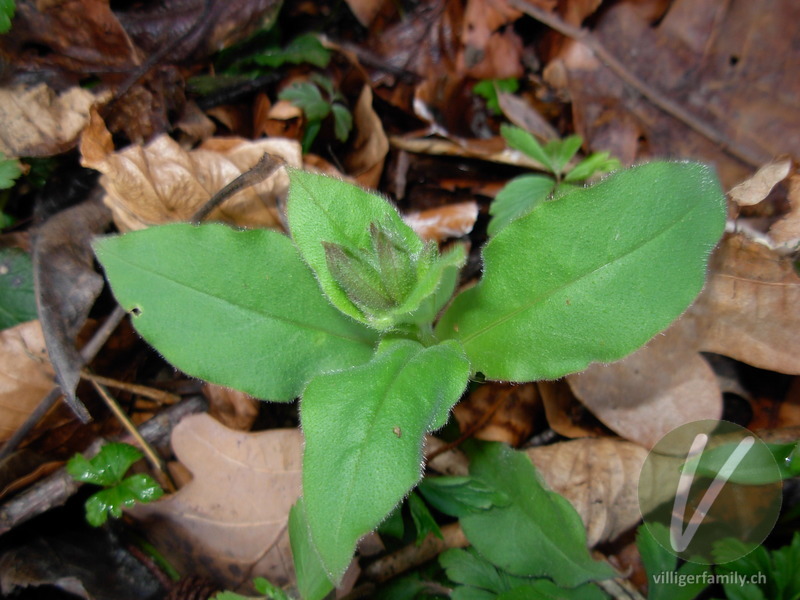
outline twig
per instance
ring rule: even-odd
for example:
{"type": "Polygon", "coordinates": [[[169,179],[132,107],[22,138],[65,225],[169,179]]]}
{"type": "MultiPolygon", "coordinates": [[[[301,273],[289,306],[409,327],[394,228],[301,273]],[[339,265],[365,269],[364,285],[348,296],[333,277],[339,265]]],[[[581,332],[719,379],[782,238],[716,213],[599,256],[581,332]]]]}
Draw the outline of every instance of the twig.
{"type": "Polygon", "coordinates": [[[525,0],[508,0],[509,4],[531,17],[565,36],[581,43],[590,49],[597,57],[602,62],[624,82],[664,112],[677,119],[701,135],[718,145],[725,152],[750,166],[757,168],[763,165],[770,158],[739,144],[720,131],[698,118],[676,102],[669,98],[633,73],[605,48],[601,42],[588,30],[565,23],[557,16],[531,4],[525,0]]]}
{"type": "Polygon", "coordinates": [[[116,401],[108,392],[105,387],[95,380],[91,380],[93,385],[108,407],[117,418],[129,434],[137,443],[153,467],[161,475],[159,483],[171,493],[177,489],[169,474],[166,469],[166,466],[163,460],[142,436],[116,401]]]}
{"type": "Polygon", "coordinates": [[[198,223],[205,219],[216,207],[233,195],[246,188],[255,185],[259,183],[274,173],[277,169],[285,164],[283,160],[275,156],[271,155],[265,153],[254,167],[243,173],[224,187],[205,203],[189,220],[193,223],[198,223]]]}
{"type": "MultiPolygon", "coordinates": [[[[65,503],[77,490],[81,484],[75,480],[62,468],[39,482],[29,489],[0,506],[0,535],[7,532],[18,525],[52,508],[65,503]]],[[[159,445],[166,442],[174,426],[185,416],[207,410],[207,401],[201,396],[194,396],[164,410],[141,426],[138,431],[150,444],[159,445]]],[[[98,440],[85,454],[91,456],[99,450],[102,443],[98,440]]]]}
{"type": "Polygon", "coordinates": [[[159,405],[169,405],[174,404],[180,400],[180,396],[176,394],[142,385],[121,381],[95,374],[85,369],[81,373],[81,377],[90,381],[95,381],[105,386],[117,389],[148,398],[159,405]]]}
{"type": "Polygon", "coordinates": [[[420,546],[415,543],[409,545],[396,552],[381,558],[370,564],[362,570],[364,577],[373,581],[382,582],[392,578],[410,569],[423,564],[434,558],[447,549],[466,547],[469,543],[458,523],[444,525],[441,529],[444,540],[440,539],[432,535],[427,536],[420,546]]]}
{"type": "MultiPolygon", "coordinates": [[[[62,394],[59,386],[54,386],[30,414],[26,420],[9,439],[0,451],[0,460],[11,454],[36,425],[49,411],[62,394]]],[[[88,343],[81,349],[80,354],[85,364],[92,360],[106,342],[114,330],[127,313],[118,305],[101,327],[95,333],[88,343]]]]}

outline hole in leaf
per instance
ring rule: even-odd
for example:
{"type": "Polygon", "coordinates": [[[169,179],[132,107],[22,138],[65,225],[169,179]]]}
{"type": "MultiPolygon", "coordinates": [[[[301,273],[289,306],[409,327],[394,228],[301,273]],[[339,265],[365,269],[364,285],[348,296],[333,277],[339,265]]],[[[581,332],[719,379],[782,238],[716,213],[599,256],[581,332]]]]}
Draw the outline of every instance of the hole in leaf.
{"type": "Polygon", "coordinates": [[[130,311],[130,312],[134,317],[138,317],[142,315],[142,311],[141,307],[135,306],[130,311]]]}

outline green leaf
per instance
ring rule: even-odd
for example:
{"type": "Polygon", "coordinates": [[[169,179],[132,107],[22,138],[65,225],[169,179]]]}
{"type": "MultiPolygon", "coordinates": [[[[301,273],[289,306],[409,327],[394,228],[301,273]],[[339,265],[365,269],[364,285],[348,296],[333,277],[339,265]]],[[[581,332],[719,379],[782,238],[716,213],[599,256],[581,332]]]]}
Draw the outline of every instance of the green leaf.
{"type": "Polygon", "coordinates": [[[551,177],[540,175],[524,175],[509,181],[497,195],[491,204],[489,212],[492,217],[487,228],[487,233],[491,236],[496,235],[500,230],[513,221],[527,214],[538,205],[546,200],[554,190],[556,183],[551,177]]]}
{"type": "Polygon", "coordinates": [[[421,473],[423,436],[428,432],[443,425],[452,406],[459,398],[467,382],[469,366],[458,344],[446,343],[427,348],[407,339],[384,343],[370,363],[342,371],[320,375],[309,382],[301,401],[301,420],[306,442],[303,463],[303,491],[305,508],[313,542],[331,579],[338,582],[349,563],[358,540],[377,526],[419,480],[421,473]]]}
{"type": "Polygon", "coordinates": [[[120,482],[129,468],[143,456],[139,450],[129,444],[119,443],[109,443],[104,445],[98,453],[91,460],[87,460],[82,454],[76,454],[67,462],[66,470],[74,480],[104,486],[114,486],[120,482]]]}
{"type": "Polygon", "coordinates": [[[14,248],[1,248],[0,253],[0,329],[10,328],[20,323],[36,319],[38,315],[37,311],[34,288],[32,262],[30,256],[24,251],[14,248]]]}
{"type": "Polygon", "coordinates": [[[651,528],[658,531],[661,539],[669,540],[669,532],[665,525],[658,523],[652,522],[647,525],[641,525],[637,531],[636,542],[647,576],[648,584],[648,600],[692,600],[700,594],[709,584],[710,580],[698,576],[711,571],[707,565],[688,562],[683,564],[680,569],[676,569],[678,561],[676,556],[665,548],[653,535],[651,528]]]}
{"type": "Polygon", "coordinates": [[[360,188],[332,178],[297,170],[289,169],[291,182],[287,212],[292,236],[303,258],[315,272],[321,288],[334,305],[346,314],[377,329],[388,329],[418,310],[426,299],[435,293],[450,266],[462,263],[465,257],[461,247],[439,257],[434,246],[426,246],[408,225],[404,223],[394,207],[385,200],[360,188]],[[408,280],[405,274],[412,265],[413,280],[408,280]],[[332,258],[330,248],[335,245],[336,256],[332,258]]]}
{"type": "Polygon", "coordinates": [[[7,33],[11,27],[11,20],[15,13],[15,0],[0,0],[0,34],[7,33]]]}
{"type": "Polygon", "coordinates": [[[455,517],[460,517],[470,513],[489,509],[495,506],[504,506],[509,504],[508,497],[500,491],[493,488],[480,480],[470,476],[461,477],[427,477],[420,483],[418,490],[433,507],[445,514],[455,517]]]}
{"type": "Polygon", "coordinates": [[[522,152],[542,165],[547,170],[555,174],[557,170],[553,164],[550,156],[541,145],[530,133],[518,127],[504,124],[501,127],[501,134],[504,138],[510,147],[522,152]]]}
{"type": "Polygon", "coordinates": [[[179,369],[199,378],[238,389],[260,398],[286,402],[298,396],[308,380],[317,374],[362,363],[370,358],[377,338],[371,331],[340,314],[320,293],[318,285],[287,236],[268,230],[238,231],[219,224],[201,225],[171,224],[98,240],[94,248],[121,306],[134,313],[133,322],[140,334],[179,369]]]}
{"type": "Polygon", "coordinates": [[[586,532],[579,516],[567,500],[544,487],[535,468],[526,455],[499,443],[479,444],[471,457],[470,473],[509,496],[510,505],[462,516],[459,522],[467,538],[479,553],[499,568],[513,575],[532,577],[549,577],[559,586],[574,587],[589,581],[614,577],[615,573],[610,565],[592,560],[586,545],[586,532]]]}
{"type": "Polygon", "coordinates": [[[158,499],[163,495],[163,491],[156,481],[149,475],[142,473],[126,478],[116,485],[100,491],[90,496],[85,505],[87,522],[96,527],[102,525],[110,515],[116,518],[121,518],[123,508],[129,508],[138,502],[147,503],[158,499]]]}
{"type": "Polygon", "coordinates": [[[557,176],[560,176],[564,168],[574,156],[580,148],[583,142],[582,136],[573,135],[561,140],[554,140],[548,143],[544,149],[550,158],[553,169],[557,176]]]}
{"type": "MultiPolygon", "coordinates": [[[[728,482],[749,485],[762,485],[777,482],[797,475],[788,468],[786,459],[796,447],[796,443],[786,444],[776,444],[754,443],[747,451],[727,478],[728,482]]],[[[700,455],[687,460],[684,469],[695,469],[697,475],[716,479],[729,458],[740,446],[741,440],[737,439],[736,442],[723,443],[708,450],[704,450],[700,455]]]]}
{"type": "Polygon", "coordinates": [[[442,540],[444,539],[443,535],[438,525],[424,502],[416,493],[412,492],[408,498],[410,514],[416,530],[416,544],[420,546],[427,536],[431,534],[442,540]]]}
{"type": "Polygon", "coordinates": [[[289,535],[298,589],[303,600],[322,600],[333,588],[311,540],[303,499],[301,496],[291,509],[289,516],[289,535]]]}
{"type": "Polygon", "coordinates": [[[336,102],[331,107],[334,119],[334,130],[336,138],[341,142],[345,142],[348,138],[353,126],[353,118],[351,113],[347,107],[340,103],[336,102]]]}
{"type": "Polygon", "coordinates": [[[331,106],[329,101],[323,97],[318,87],[312,83],[305,82],[295,83],[281,91],[278,96],[280,100],[286,100],[303,110],[308,121],[320,121],[326,117],[331,112],[331,106]]]}
{"type": "Polygon", "coordinates": [[[275,68],[279,67],[286,63],[298,64],[308,63],[323,69],[328,65],[331,55],[330,51],[326,49],[314,34],[304,34],[294,38],[284,49],[274,48],[268,48],[253,57],[254,62],[259,65],[275,68]]]}
{"type": "Polygon", "coordinates": [[[537,579],[531,583],[498,595],[495,600],[529,600],[534,598],[538,600],[604,600],[610,597],[594,584],[586,584],[573,588],[563,588],[546,579],[537,579]]]}
{"type": "MultiPolygon", "coordinates": [[[[13,187],[15,180],[21,175],[22,171],[19,161],[15,159],[6,157],[4,153],[0,152],[0,190],[13,187]]],[[[2,29],[3,25],[3,14],[7,7],[4,5],[7,0],[0,0],[0,33],[3,33],[2,29]]],[[[14,8],[13,0],[11,3],[11,16],[13,16],[14,8]]]]}
{"type": "Polygon", "coordinates": [[[457,296],[436,327],[440,338],[452,337],[461,341],[474,368],[488,378],[519,382],[555,378],[584,369],[591,361],[610,362],[628,355],[670,324],[692,302],[703,286],[709,254],[723,232],[726,214],[725,199],[710,168],[694,163],[656,163],[617,172],[591,188],[573,188],[503,228],[483,249],[484,273],[481,283],[457,296]]]}
{"type": "Polygon", "coordinates": [[[747,548],[737,539],[727,539],[716,544],[714,550],[715,559],[725,563],[716,565],[717,575],[725,578],[724,588],[729,598],[768,598],[772,600],[797,600],[800,596],[800,571],[797,567],[800,562],[800,533],[795,532],[791,543],[771,552],[760,546],[744,557],[741,552],[747,548]],[[737,557],[733,562],[726,559],[731,556],[737,557]]]}
{"type": "Polygon", "coordinates": [[[291,597],[280,588],[274,585],[266,579],[262,577],[256,577],[253,581],[253,585],[257,592],[272,600],[292,600],[291,597]]]}
{"type": "Polygon", "coordinates": [[[530,580],[510,576],[501,572],[492,564],[480,556],[473,547],[468,549],[450,549],[440,554],[438,561],[445,570],[447,577],[452,581],[459,584],[491,592],[495,594],[510,590],[518,585],[527,584],[530,580]]]}
{"type": "Polygon", "coordinates": [[[596,173],[603,173],[613,171],[621,168],[621,163],[616,158],[610,158],[608,152],[601,152],[592,154],[583,160],[565,175],[563,181],[568,183],[582,181],[589,178],[596,173]]]}
{"type": "Polygon", "coordinates": [[[492,114],[499,115],[502,111],[499,103],[498,92],[515,93],[519,88],[519,81],[515,78],[508,78],[506,79],[492,79],[480,81],[473,86],[473,93],[485,99],[487,107],[492,114]]]}

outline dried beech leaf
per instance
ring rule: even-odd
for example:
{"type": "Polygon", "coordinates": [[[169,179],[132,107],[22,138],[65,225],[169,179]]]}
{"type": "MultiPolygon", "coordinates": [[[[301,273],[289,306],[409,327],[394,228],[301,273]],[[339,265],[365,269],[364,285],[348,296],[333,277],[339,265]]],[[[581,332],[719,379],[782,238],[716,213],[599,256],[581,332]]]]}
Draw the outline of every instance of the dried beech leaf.
{"type": "Polygon", "coordinates": [[[346,3],[354,15],[361,25],[368,27],[380,12],[382,8],[386,3],[386,0],[346,0],[346,3]]]}
{"type": "Polygon", "coordinates": [[[298,429],[279,429],[256,433],[243,433],[228,429],[206,414],[185,417],[172,432],[172,445],[176,456],[193,473],[193,480],[179,491],[152,504],[138,506],[129,512],[148,530],[148,536],[180,571],[207,576],[228,588],[248,586],[253,577],[262,576],[280,587],[292,582],[294,577],[287,525],[290,508],[300,495],[302,436],[298,429]]]}
{"type": "Polygon", "coordinates": [[[595,422],[591,424],[584,424],[585,416],[589,414],[587,409],[575,396],[565,379],[553,381],[538,381],[537,385],[541,396],[547,422],[552,430],[562,436],[569,438],[593,437],[603,433],[603,429],[595,422]]]}
{"type": "Polygon", "coordinates": [[[790,210],[784,217],[773,224],[769,231],[769,235],[776,243],[790,251],[795,251],[800,245],[800,174],[795,174],[790,177],[789,182],[788,200],[790,205],[790,210]]]}
{"type": "Polygon", "coordinates": [[[537,418],[541,413],[541,401],[535,382],[520,385],[491,382],[477,388],[465,399],[455,406],[453,412],[462,432],[469,430],[478,425],[483,423],[474,433],[475,438],[490,441],[504,442],[516,447],[531,436],[537,424],[537,418]]]}
{"type": "Polygon", "coordinates": [[[424,240],[433,240],[439,243],[447,239],[462,237],[471,232],[478,217],[478,205],[474,202],[461,202],[419,212],[410,213],[403,216],[404,221],[424,240]]]}
{"type": "Polygon", "coordinates": [[[705,419],[719,419],[722,413],[722,397],[714,372],[689,341],[669,330],[667,335],[657,337],[643,348],[621,360],[607,365],[595,363],[579,374],[569,375],[567,379],[574,393],[595,416],[613,431],[626,439],[650,448],[665,434],[675,428],[688,422],[705,419]]]}
{"type": "Polygon", "coordinates": [[[209,414],[222,424],[231,429],[243,431],[249,431],[258,415],[258,409],[260,401],[245,393],[218,385],[207,383],[203,387],[203,393],[209,402],[209,414]]]}
{"type": "Polygon", "coordinates": [[[790,258],[781,256],[774,251],[741,235],[734,235],[725,237],[711,259],[711,275],[701,296],[678,323],[696,337],[699,350],[721,354],[760,368],[788,374],[800,374],[800,312],[796,309],[800,302],[800,280],[790,258]]]}
{"type": "Polygon", "coordinates": [[[354,109],[353,114],[355,133],[355,139],[352,144],[351,150],[343,160],[347,171],[362,187],[377,188],[383,169],[384,161],[389,149],[389,142],[380,119],[372,107],[373,95],[370,86],[364,86],[354,109]]]}
{"type": "Polygon", "coordinates": [[[96,95],[86,89],[74,87],[58,95],[44,83],[32,88],[21,86],[0,89],[0,122],[4,123],[0,131],[0,152],[12,157],[27,156],[48,156],[64,152],[73,146],[81,132],[88,125],[90,107],[107,102],[111,96],[110,91],[96,95]]]}
{"type": "Polygon", "coordinates": [[[18,428],[54,385],[55,374],[47,356],[43,333],[39,321],[31,321],[0,331],[0,440],[7,440],[18,428]]]}
{"type": "Polygon", "coordinates": [[[774,186],[783,180],[789,175],[792,165],[792,159],[788,158],[771,162],[763,166],[751,177],[732,188],[728,193],[731,199],[740,206],[749,206],[757,204],[766,198],[774,186]]]}
{"type": "MultiPolygon", "coordinates": [[[[295,167],[301,166],[301,151],[299,143],[283,139],[268,139],[254,142],[237,138],[211,138],[194,150],[186,151],[167,135],[160,135],[145,146],[131,146],[117,152],[112,151],[110,137],[101,119],[95,114],[81,141],[82,164],[103,173],[100,182],[107,192],[104,201],[112,210],[115,222],[121,231],[135,230],[172,221],[186,221],[214,194],[231,181],[254,166],[264,153],[276,155],[295,167]]],[[[209,219],[247,227],[280,227],[277,201],[287,193],[289,176],[281,169],[263,181],[240,191],[212,212],[209,219]]]]}
{"type": "Polygon", "coordinates": [[[647,454],[647,449],[630,442],[605,438],[573,440],[529,449],[527,453],[549,486],[555,491],[565,496],[580,515],[586,527],[589,546],[614,539],[637,524],[641,518],[637,494],[639,474],[647,454]]]}

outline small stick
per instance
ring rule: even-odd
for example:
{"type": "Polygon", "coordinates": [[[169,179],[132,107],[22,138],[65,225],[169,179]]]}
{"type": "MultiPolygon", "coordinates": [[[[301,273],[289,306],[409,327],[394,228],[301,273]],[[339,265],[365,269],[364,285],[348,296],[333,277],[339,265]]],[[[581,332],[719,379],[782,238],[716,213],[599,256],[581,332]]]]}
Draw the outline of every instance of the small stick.
{"type": "MultiPolygon", "coordinates": [[[[12,453],[42,418],[43,418],[62,395],[60,387],[55,385],[30,414],[23,424],[19,427],[0,450],[0,460],[12,453]]],[[[91,361],[96,355],[126,314],[125,310],[117,306],[102,325],[94,334],[88,343],[81,349],[80,354],[85,364],[91,361]]]]}
{"type": "Polygon", "coordinates": [[[149,399],[160,405],[177,403],[180,399],[179,395],[145,386],[117,380],[92,373],[85,369],[81,371],[81,377],[90,381],[99,383],[105,386],[129,392],[149,399]]]}
{"type": "Polygon", "coordinates": [[[93,385],[111,411],[137,443],[153,467],[160,473],[163,480],[163,486],[171,493],[175,492],[177,488],[166,469],[163,459],[155,451],[140,433],[113,397],[108,392],[105,387],[95,380],[91,380],[93,385]]]}
{"type": "Polygon", "coordinates": [[[272,175],[277,169],[285,164],[285,161],[277,157],[265,153],[254,167],[243,173],[220,190],[191,217],[190,222],[197,224],[205,219],[216,207],[229,198],[245,188],[255,185],[272,175]]]}
{"type": "Polygon", "coordinates": [[[720,146],[722,150],[748,165],[757,168],[763,165],[770,158],[740,145],[723,133],[695,116],[679,104],[666,96],[641,79],[626,67],[603,46],[601,42],[586,29],[573,26],[564,22],[556,15],[531,4],[526,0],[508,0],[509,4],[531,17],[563,35],[581,43],[587,47],[614,73],[624,82],[664,112],[677,119],[701,135],[720,146]]]}

